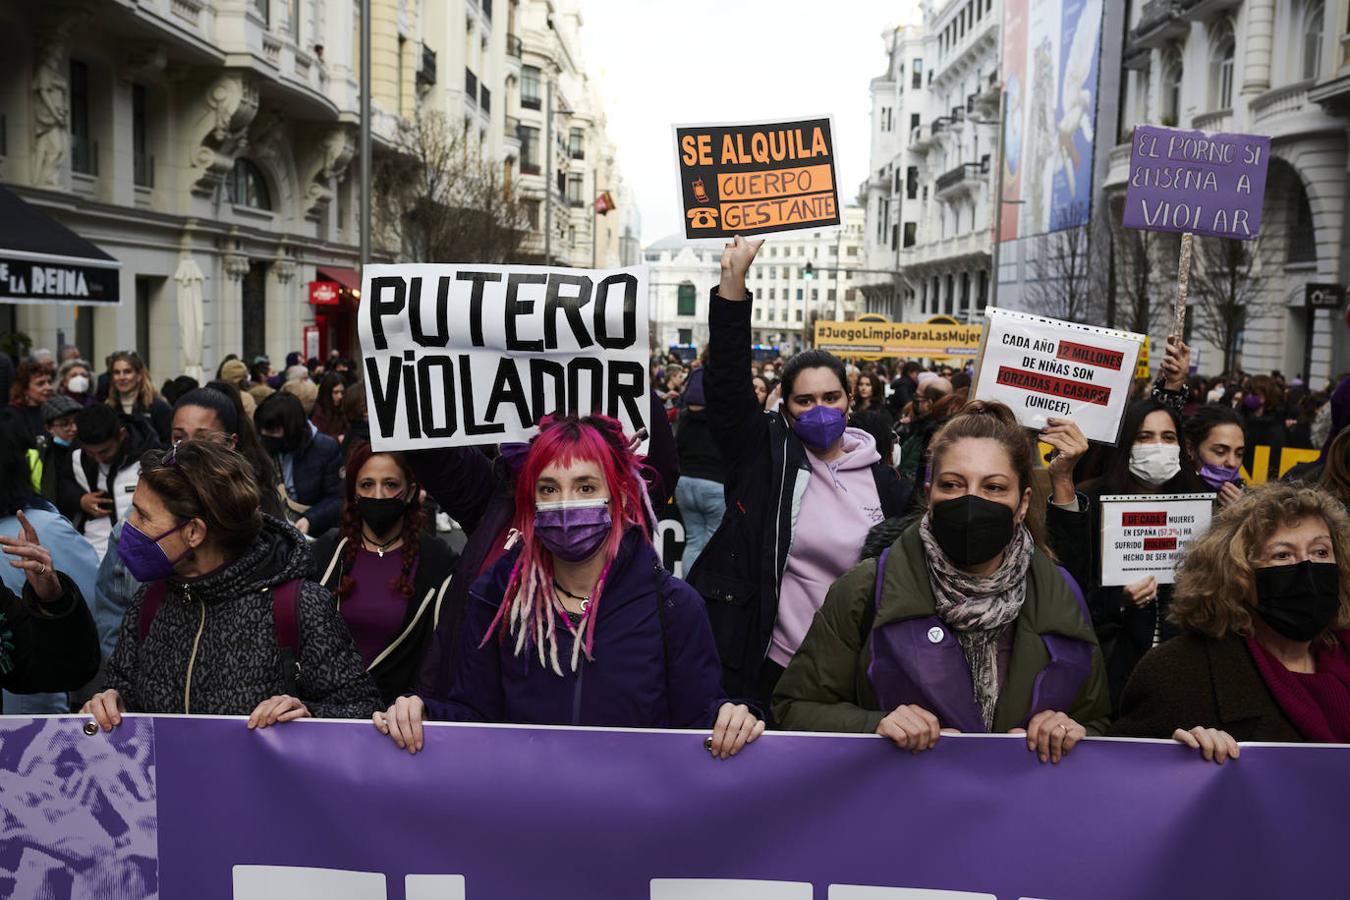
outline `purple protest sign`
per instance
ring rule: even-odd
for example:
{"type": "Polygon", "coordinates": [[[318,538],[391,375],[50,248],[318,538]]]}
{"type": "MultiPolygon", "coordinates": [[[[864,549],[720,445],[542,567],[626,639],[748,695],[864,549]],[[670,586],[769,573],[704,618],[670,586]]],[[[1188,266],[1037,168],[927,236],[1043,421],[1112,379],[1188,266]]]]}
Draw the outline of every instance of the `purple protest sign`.
{"type": "Polygon", "coordinates": [[[1336,862],[1350,837],[1350,748],[1245,745],[1240,759],[1221,768],[1170,742],[1088,740],[1058,766],[1041,765],[1016,737],[944,736],[935,749],[913,757],[876,736],[769,734],[732,760],[719,763],[702,750],[702,733],[430,725],[423,752],[409,757],[366,723],[306,720],[252,733],[240,718],[130,717],[112,734],[83,735],[79,717],[44,719],[0,719],[0,897],[237,900],[510,900],[518,898],[661,900],[915,900],[961,890],[1001,898],[1138,898],[1195,894],[1230,897],[1336,896],[1345,888],[1336,862]]]}
{"type": "Polygon", "coordinates": [[[1126,228],[1187,233],[1214,237],[1250,240],[1258,237],[1270,151],[1269,136],[1224,133],[1210,134],[1140,124],[1133,132],[1130,168],[1123,223],[1126,228]]]}

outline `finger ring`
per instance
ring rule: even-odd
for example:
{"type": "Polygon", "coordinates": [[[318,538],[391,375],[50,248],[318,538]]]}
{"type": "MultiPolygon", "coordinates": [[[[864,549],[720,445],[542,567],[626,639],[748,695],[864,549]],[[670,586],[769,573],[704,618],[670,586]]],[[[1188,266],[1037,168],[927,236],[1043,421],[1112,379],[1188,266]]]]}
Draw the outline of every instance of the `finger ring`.
{"type": "Polygon", "coordinates": [[[38,575],[43,577],[47,572],[47,568],[44,564],[40,564],[38,575]]]}
{"type": "Polygon", "coordinates": [[[1062,729],[1067,733],[1068,729],[1066,725],[1062,723],[1060,723],[1057,727],[1060,729],[1062,729]]]}

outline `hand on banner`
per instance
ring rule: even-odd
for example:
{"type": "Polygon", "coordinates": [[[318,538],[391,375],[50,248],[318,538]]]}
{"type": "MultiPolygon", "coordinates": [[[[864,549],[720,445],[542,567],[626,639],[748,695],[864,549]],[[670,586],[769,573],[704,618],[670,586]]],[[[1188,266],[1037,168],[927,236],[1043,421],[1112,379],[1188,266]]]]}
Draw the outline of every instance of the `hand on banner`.
{"type": "Polygon", "coordinates": [[[384,712],[374,712],[372,720],[374,725],[381,734],[390,736],[398,747],[414,755],[424,747],[424,735],[423,722],[425,718],[425,704],[419,696],[401,696],[384,712]]]}
{"type": "Polygon", "coordinates": [[[724,760],[735,755],[745,746],[755,741],[765,731],[765,724],[746,705],[727,702],[721,705],[713,731],[709,748],[713,757],[724,760]]]}
{"type": "Polygon", "coordinates": [[[16,558],[9,561],[12,567],[24,570],[27,583],[41,603],[50,603],[60,598],[63,592],[60,580],[54,570],[50,551],[42,546],[35,530],[22,511],[17,511],[17,518],[20,525],[20,536],[14,537],[0,536],[0,548],[6,554],[16,558]]]}
{"type": "Polygon", "coordinates": [[[1199,749],[1204,759],[1222,765],[1229,758],[1236,760],[1240,755],[1240,748],[1234,738],[1225,731],[1197,726],[1189,730],[1177,729],[1173,735],[1173,739],[1192,749],[1199,749]]]}
{"type": "Polygon", "coordinates": [[[105,732],[109,732],[115,727],[121,724],[121,715],[125,710],[125,706],[119,692],[115,689],[109,689],[94,695],[88,700],[80,710],[81,714],[92,715],[98,726],[105,732]]]}
{"type": "Polygon", "coordinates": [[[1158,594],[1156,576],[1149,576],[1141,580],[1124,586],[1123,590],[1126,600],[1137,608],[1142,608],[1155,601],[1158,594]]]}
{"type": "Polygon", "coordinates": [[[1164,359],[1160,365],[1160,373],[1164,379],[1164,389],[1171,391],[1176,391],[1182,388],[1189,373],[1190,357],[1190,347],[1183,342],[1179,336],[1173,335],[1168,337],[1164,359]]]}
{"type": "Polygon", "coordinates": [[[916,705],[901,705],[885,717],[878,726],[875,733],[891,739],[900,749],[904,749],[916,754],[934,746],[938,741],[942,730],[938,719],[930,712],[916,705]]]}
{"type": "Polygon", "coordinates": [[[1042,763],[1048,762],[1058,764],[1086,734],[1086,729],[1062,711],[1044,710],[1031,718],[1026,729],[1014,728],[1009,733],[1026,735],[1029,750],[1036,752],[1042,763]]]}
{"type": "Polygon", "coordinates": [[[277,695],[266,700],[258,705],[248,719],[247,726],[250,730],[265,728],[275,724],[312,716],[301,700],[288,695],[277,695]]]}
{"type": "Polygon", "coordinates": [[[1217,502],[1220,508],[1226,507],[1241,498],[1243,494],[1242,488],[1240,484],[1233,482],[1224,482],[1217,491],[1217,502]]]}
{"type": "Polygon", "coordinates": [[[751,241],[737,235],[732,242],[726,244],[721,260],[721,277],[717,294],[724,299],[734,301],[746,300],[746,275],[751,264],[764,241],[751,241]]]}
{"type": "Polygon", "coordinates": [[[1076,423],[1069,419],[1048,417],[1046,428],[1042,430],[1039,436],[1041,440],[1055,448],[1056,452],[1047,467],[1052,482],[1053,502],[1060,504],[1073,503],[1075,496],[1073,476],[1076,463],[1088,449],[1089,444],[1076,423]]]}

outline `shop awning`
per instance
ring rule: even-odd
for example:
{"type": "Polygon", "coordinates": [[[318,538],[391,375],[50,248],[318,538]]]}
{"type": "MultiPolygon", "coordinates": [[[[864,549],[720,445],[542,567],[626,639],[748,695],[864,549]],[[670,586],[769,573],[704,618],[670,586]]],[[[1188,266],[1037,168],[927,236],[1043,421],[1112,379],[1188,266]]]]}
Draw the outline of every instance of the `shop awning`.
{"type": "Polygon", "coordinates": [[[119,304],[119,271],[121,263],[44,212],[31,205],[6,188],[0,185],[0,303],[58,303],[107,306],[119,304]]]}
{"type": "Polygon", "coordinates": [[[336,282],[344,288],[359,297],[361,278],[359,271],[349,268],[323,266],[316,269],[318,280],[327,280],[336,282]]]}

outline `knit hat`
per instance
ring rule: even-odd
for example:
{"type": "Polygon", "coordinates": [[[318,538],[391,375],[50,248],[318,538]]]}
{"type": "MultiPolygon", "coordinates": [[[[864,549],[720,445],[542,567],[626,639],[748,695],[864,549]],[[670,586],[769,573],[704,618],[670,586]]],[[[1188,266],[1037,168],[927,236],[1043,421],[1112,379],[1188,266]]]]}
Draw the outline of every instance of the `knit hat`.
{"type": "Polygon", "coordinates": [[[223,364],[220,371],[221,379],[232,384],[238,385],[249,377],[249,371],[248,366],[241,360],[236,359],[227,361],[223,364]]]}
{"type": "Polygon", "coordinates": [[[62,417],[72,415],[79,412],[83,407],[80,403],[65,395],[58,394],[41,404],[41,412],[44,424],[49,424],[62,417]]]}

